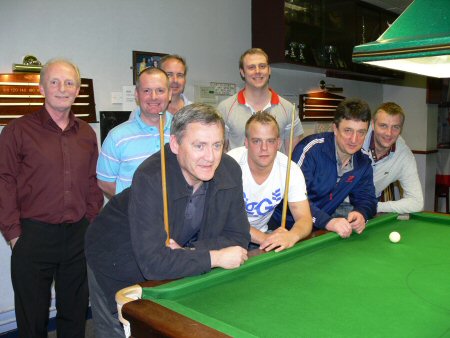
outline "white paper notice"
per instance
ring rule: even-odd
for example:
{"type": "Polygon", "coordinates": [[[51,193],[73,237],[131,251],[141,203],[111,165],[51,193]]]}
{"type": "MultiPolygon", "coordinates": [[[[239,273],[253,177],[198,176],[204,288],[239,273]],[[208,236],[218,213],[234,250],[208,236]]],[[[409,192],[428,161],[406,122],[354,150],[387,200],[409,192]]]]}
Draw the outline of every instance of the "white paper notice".
{"type": "Polygon", "coordinates": [[[122,98],[123,96],[122,110],[125,111],[132,111],[137,107],[135,99],[135,86],[123,86],[123,90],[122,91],[123,93],[122,98]]]}

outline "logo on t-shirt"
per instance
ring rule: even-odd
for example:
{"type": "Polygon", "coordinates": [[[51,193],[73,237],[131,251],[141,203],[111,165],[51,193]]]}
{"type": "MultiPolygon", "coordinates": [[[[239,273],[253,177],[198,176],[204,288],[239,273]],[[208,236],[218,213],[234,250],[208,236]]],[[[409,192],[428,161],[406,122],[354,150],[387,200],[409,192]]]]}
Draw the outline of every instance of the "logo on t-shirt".
{"type": "Polygon", "coordinates": [[[250,202],[244,191],[244,197],[245,207],[248,215],[255,216],[264,216],[271,212],[278,205],[282,198],[281,190],[278,187],[272,194],[271,198],[264,198],[258,201],[251,201],[250,202]]]}

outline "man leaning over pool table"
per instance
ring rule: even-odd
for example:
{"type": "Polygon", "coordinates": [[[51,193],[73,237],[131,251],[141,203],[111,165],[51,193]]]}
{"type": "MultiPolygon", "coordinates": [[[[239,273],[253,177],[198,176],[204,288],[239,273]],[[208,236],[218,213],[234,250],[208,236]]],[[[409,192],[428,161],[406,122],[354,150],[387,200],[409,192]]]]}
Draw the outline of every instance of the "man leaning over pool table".
{"type": "Polygon", "coordinates": [[[250,239],[249,226],[244,207],[241,172],[239,165],[227,155],[222,153],[224,142],[224,122],[214,107],[202,104],[192,104],[181,109],[174,117],[171,128],[170,143],[165,145],[170,241],[166,247],[167,234],[164,229],[161,178],[161,152],[154,154],[141,164],[134,175],[131,187],[114,196],[91,225],[86,235],[85,248],[88,265],[89,288],[96,338],[123,337],[123,331],[117,317],[114,294],[120,289],[145,280],[157,280],[172,279],[209,272],[214,266],[228,269],[237,268],[247,260],[247,247],[250,239]]]}
{"type": "MultiPolygon", "coordinates": [[[[358,99],[346,99],[339,104],[334,115],[333,132],[322,133],[311,135],[303,139],[295,148],[291,159],[299,165],[305,177],[312,215],[314,228],[336,232],[340,237],[345,238],[349,237],[353,231],[359,234],[363,232],[367,221],[376,214],[377,201],[373,181],[373,173],[371,161],[361,150],[371,117],[370,108],[366,102],[358,99]]],[[[274,218],[279,217],[279,213],[274,213],[274,218]]]]}

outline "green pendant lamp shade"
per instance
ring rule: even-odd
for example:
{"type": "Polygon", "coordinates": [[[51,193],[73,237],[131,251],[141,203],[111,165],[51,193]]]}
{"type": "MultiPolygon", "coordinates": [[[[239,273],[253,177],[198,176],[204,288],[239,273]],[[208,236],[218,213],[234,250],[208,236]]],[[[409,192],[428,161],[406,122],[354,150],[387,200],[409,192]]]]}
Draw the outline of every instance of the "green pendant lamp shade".
{"type": "Polygon", "coordinates": [[[352,59],[356,63],[365,63],[377,66],[439,78],[450,78],[450,0],[415,0],[376,41],[354,47],[352,59]]]}

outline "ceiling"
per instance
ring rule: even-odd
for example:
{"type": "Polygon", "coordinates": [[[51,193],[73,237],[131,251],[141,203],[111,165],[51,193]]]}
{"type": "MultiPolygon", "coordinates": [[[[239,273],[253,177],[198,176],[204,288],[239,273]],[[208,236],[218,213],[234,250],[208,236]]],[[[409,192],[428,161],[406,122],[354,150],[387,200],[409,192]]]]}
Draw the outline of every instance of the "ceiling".
{"type": "Polygon", "coordinates": [[[406,8],[409,4],[413,2],[413,0],[361,0],[367,3],[369,3],[378,7],[380,7],[396,13],[401,14],[406,8]]]}

